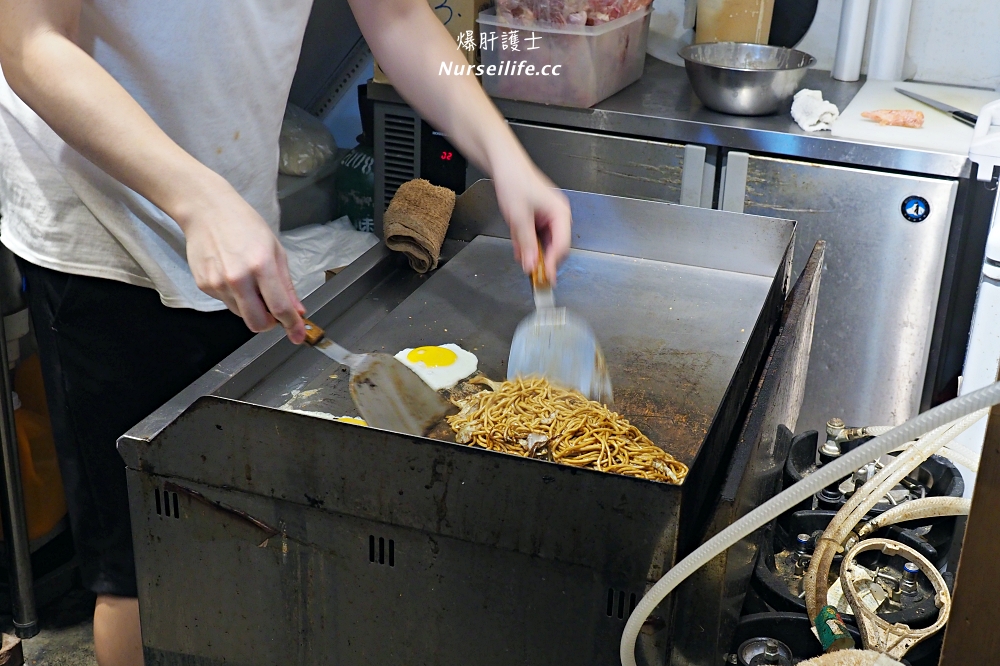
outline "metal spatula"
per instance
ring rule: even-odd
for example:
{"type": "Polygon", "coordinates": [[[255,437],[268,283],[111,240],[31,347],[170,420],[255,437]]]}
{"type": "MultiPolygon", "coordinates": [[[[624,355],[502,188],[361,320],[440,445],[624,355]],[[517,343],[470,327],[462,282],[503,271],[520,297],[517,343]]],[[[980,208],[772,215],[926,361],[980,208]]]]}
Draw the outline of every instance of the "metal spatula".
{"type": "Polygon", "coordinates": [[[541,246],[539,246],[539,263],[531,277],[536,311],[520,322],[513,337],[508,364],[507,379],[513,379],[518,376],[542,376],[561,386],[577,390],[592,399],[609,405],[613,403],[612,387],[602,350],[590,326],[581,318],[561,307],[556,307],[552,287],[546,276],[541,246]]]}
{"type": "Polygon", "coordinates": [[[378,353],[366,354],[354,354],[326,337],[323,329],[309,320],[305,320],[306,334],[305,342],[325,355],[350,369],[349,391],[362,418],[372,427],[413,435],[424,435],[455,408],[409,368],[390,355],[378,353]]]}

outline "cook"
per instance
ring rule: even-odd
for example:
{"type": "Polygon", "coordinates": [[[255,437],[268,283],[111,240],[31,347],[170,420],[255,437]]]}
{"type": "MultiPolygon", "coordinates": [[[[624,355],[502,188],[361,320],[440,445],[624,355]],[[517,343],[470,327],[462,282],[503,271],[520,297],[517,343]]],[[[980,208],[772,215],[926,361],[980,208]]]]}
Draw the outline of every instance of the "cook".
{"type": "MultiPolygon", "coordinates": [[[[0,0],[0,208],[3,243],[18,256],[37,337],[83,583],[97,595],[94,625],[96,656],[102,666],[142,663],[137,594],[123,463],[115,450],[116,438],[256,333],[280,324],[295,344],[304,340],[303,307],[292,286],[284,252],[276,237],[279,214],[276,192],[278,132],[312,1],[184,0],[162,3],[139,0],[0,0]]],[[[439,77],[441,63],[466,61],[425,0],[352,0],[352,7],[367,42],[399,92],[474,164],[493,177],[501,211],[510,225],[516,259],[528,273],[537,263],[536,235],[544,242],[549,275],[570,247],[570,213],[567,201],[535,167],[473,77],[439,77]]]]}

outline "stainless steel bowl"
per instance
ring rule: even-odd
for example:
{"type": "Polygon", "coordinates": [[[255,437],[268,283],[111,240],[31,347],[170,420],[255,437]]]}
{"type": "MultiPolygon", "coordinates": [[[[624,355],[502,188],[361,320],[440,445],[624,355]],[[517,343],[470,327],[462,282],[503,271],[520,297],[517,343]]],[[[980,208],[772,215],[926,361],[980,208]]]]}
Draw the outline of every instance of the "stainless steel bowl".
{"type": "Polygon", "coordinates": [[[792,97],[798,89],[807,69],[817,61],[810,54],[788,48],[730,42],[689,45],[678,53],[685,61],[687,73],[694,91],[706,107],[720,112],[738,115],[765,115],[775,113],[787,107],[792,97]]]}

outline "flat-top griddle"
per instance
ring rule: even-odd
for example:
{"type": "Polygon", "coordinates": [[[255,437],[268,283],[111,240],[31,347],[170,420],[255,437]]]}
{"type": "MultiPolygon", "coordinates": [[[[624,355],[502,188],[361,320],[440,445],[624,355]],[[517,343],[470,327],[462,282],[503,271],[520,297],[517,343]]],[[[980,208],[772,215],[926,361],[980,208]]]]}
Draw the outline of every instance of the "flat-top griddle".
{"type": "MultiPolygon", "coordinates": [[[[353,413],[344,372],[312,349],[294,347],[275,332],[260,335],[119,440],[128,469],[147,664],[403,663],[424,664],[614,664],[623,621],[645,589],[698,537],[750,392],[778,322],[788,281],[792,222],[573,192],[574,250],[558,276],[557,301],[588,318],[603,346],[615,386],[616,406],[657,443],[693,469],[681,487],[485,451],[444,441],[405,436],[281,410],[285,406],[337,415],[353,413]]],[[[428,277],[417,276],[380,244],[306,300],[310,316],[333,337],[358,350],[396,352],[406,347],[454,342],[477,355],[482,373],[503,379],[513,328],[533,307],[528,282],[517,267],[489,183],[478,183],[459,199],[441,267],[428,277]]],[[[669,608],[662,608],[643,638],[642,659],[663,664],[670,641],[669,608]]]]}
{"type": "MultiPolygon", "coordinates": [[[[557,291],[559,303],[588,318],[604,348],[616,395],[615,409],[630,419],[655,442],[686,464],[692,464],[738,365],[774,278],[578,250],[574,250],[560,271],[557,291]]],[[[529,283],[513,260],[510,240],[480,235],[411,294],[359,341],[358,350],[393,354],[405,348],[453,342],[478,356],[480,372],[495,380],[504,380],[510,341],[518,322],[533,309],[529,283]]],[[[356,414],[348,392],[347,374],[333,363],[284,403],[292,408],[344,415],[356,414]]]]}

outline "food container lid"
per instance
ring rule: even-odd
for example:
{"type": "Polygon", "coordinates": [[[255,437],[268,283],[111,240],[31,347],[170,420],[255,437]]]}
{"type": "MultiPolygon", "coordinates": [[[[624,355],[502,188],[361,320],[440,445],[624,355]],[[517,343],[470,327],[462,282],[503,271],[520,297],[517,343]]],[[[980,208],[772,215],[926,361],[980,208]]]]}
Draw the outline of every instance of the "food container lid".
{"type": "Polygon", "coordinates": [[[621,28],[646,17],[652,12],[652,7],[650,6],[642,10],[636,11],[609,22],[594,26],[585,26],[565,24],[560,25],[541,21],[525,22],[517,20],[508,21],[497,16],[494,7],[478,14],[477,21],[480,25],[488,25],[529,32],[567,34],[586,36],[598,36],[621,28]]]}

